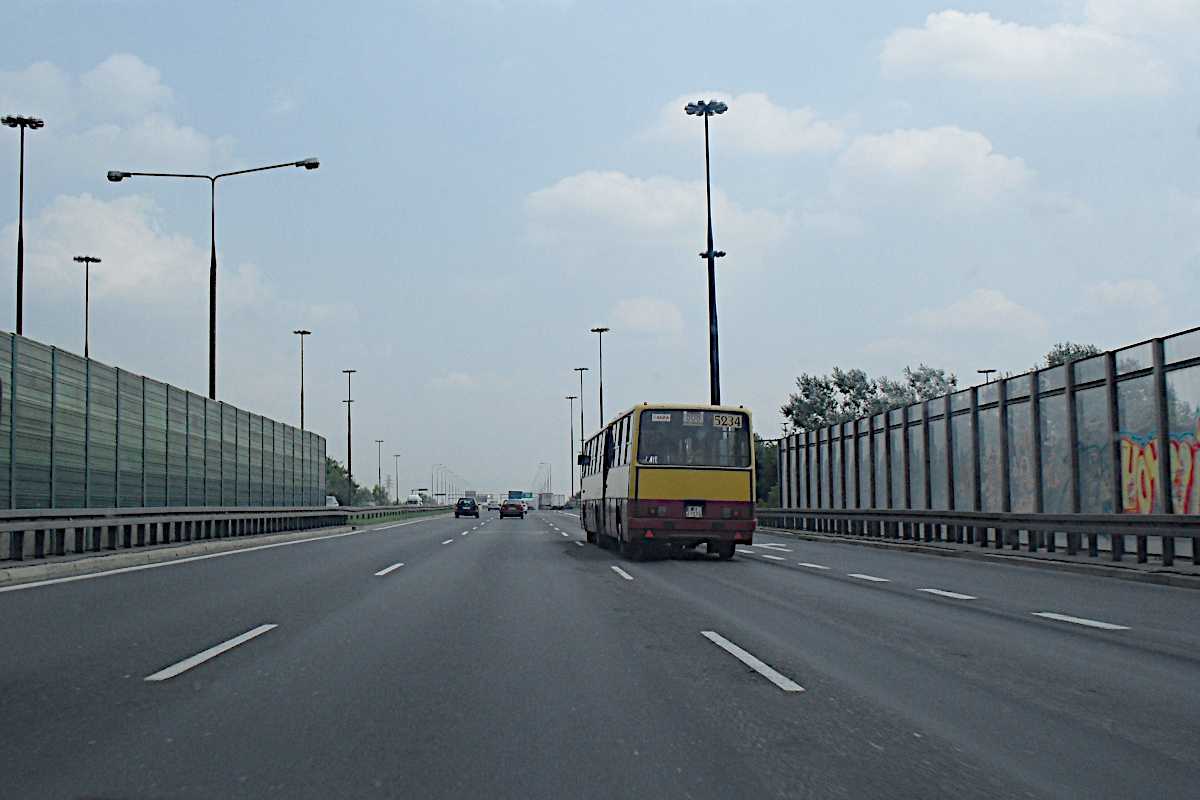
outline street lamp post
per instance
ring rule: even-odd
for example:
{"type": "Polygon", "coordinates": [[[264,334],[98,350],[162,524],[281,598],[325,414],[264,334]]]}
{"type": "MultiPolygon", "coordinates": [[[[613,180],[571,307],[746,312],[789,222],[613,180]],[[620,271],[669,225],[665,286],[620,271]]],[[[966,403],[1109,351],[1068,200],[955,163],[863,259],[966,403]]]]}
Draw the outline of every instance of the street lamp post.
{"type": "Polygon", "coordinates": [[[308,158],[303,160],[213,175],[166,173],[151,173],[112,171],[107,172],[108,180],[115,183],[130,177],[173,177],[206,179],[210,181],[210,232],[211,248],[210,255],[209,342],[209,398],[216,400],[216,315],[217,293],[217,258],[215,242],[215,183],[220,178],[275,169],[288,166],[301,167],[310,170],[319,168],[319,160],[315,158],[308,158]]]}
{"type": "Polygon", "coordinates": [[[707,251],[699,254],[708,261],[708,284],[710,335],[710,404],[720,406],[720,392],[715,277],[715,259],[727,255],[722,251],[715,251],[714,246],[712,224],[710,165],[709,148],[709,117],[715,114],[722,114],[728,109],[727,105],[717,100],[707,102],[699,101],[688,104],[685,108],[686,113],[704,118],[707,207],[708,226],[707,231],[707,251]]]}
{"type": "Polygon", "coordinates": [[[600,428],[603,428],[605,424],[605,419],[603,407],[603,379],[602,356],[602,340],[603,334],[611,330],[606,327],[597,327],[590,330],[598,334],[599,342],[599,400],[600,428]]]}
{"type": "Polygon", "coordinates": [[[581,402],[579,415],[580,417],[580,454],[583,453],[585,441],[584,412],[584,400],[583,396],[584,384],[584,372],[588,371],[588,367],[578,367],[573,370],[579,373],[580,383],[580,393],[579,398],[581,402]]]}
{"type": "Polygon", "coordinates": [[[396,504],[400,506],[399,489],[398,464],[398,459],[400,458],[400,454],[394,454],[395,464],[395,482],[396,504]]]}
{"type": "Polygon", "coordinates": [[[305,430],[305,370],[304,347],[304,337],[311,335],[311,331],[300,329],[293,332],[300,337],[300,426],[301,430],[305,430]]]}
{"type": "Polygon", "coordinates": [[[351,376],[357,371],[352,369],[346,369],[342,371],[347,375],[347,398],[344,402],[347,404],[347,466],[348,488],[349,497],[348,504],[353,506],[354,502],[354,492],[352,472],[352,444],[351,429],[352,431],[351,405],[353,401],[351,397],[351,376]]]}
{"type": "Polygon", "coordinates": [[[565,396],[569,401],[570,406],[569,415],[570,434],[569,438],[570,442],[571,455],[569,465],[571,484],[571,492],[570,497],[573,498],[575,493],[575,484],[576,456],[574,442],[573,401],[578,396],[565,396]]]}
{"type": "Polygon", "coordinates": [[[24,276],[23,263],[23,201],[25,134],[26,129],[38,130],[44,126],[44,121],[36,118],[10,115],[0,119],[0,124],[13,128],[20,128],[19,202],[19,211],[16,272],[16,331],[17,335],[23,335],[23,280],[24,276]]]}
{"type": "Polygon", "coordinates": [[[382,487],[381,454],[381,445],[384,440],[374,440],[377,445],[377,488],[382,487]]]}
{"type": "Polygon", "coordinates": [[[84,357],[89,358],[89,339],[90,317],[90,264],[95,263],[101,263],[101,259],[85,255],[74,256],[74,262],[85,263],[85,338],[84,357]]]}

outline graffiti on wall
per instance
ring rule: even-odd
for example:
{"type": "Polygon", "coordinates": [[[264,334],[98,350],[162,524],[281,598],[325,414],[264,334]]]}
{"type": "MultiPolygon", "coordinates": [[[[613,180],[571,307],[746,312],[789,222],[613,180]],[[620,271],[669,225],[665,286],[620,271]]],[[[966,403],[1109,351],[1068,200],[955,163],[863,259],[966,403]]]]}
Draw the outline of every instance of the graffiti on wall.
{"type": "MultiPolygon", "coordinates": [[[[1165,513],[1158,499],[1158,460],[1157,443],[1153,433],[1146,437],[1138,437],[1123,432],[1120,439],[1122,504],[1124,513],[1131,514],[1165,513]]],[[[1200,487],[1196,484],[1200,471],[1200,438],[1195,431],[1180,436],[1170,435],[1169,440],[1172,505],[1175,513],[1200,514],[1200,487]]],[[[1200,429],[1200,419],[1196,425],[1200,429]]]]}

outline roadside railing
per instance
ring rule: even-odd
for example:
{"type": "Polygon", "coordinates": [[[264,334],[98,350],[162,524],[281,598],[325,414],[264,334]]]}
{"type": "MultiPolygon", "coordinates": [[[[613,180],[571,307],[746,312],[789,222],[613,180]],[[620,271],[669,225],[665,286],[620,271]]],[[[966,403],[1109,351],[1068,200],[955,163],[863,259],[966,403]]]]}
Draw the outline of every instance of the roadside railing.
{"type": "Polygon", "coordinates": [[[1165,566],[1172,566],[1176,558],[1190,557],[1192,564],[1200,564],[1200,515],[1139,515],[1055,514],[868,509],[848,510],[816,509],[759,509],[755,510],[760,526],[841,536],[903,541],[971,544],[986,548],[1055,552],[1121,561],[1128,552],[1140,563],[1147,563],[1152,555],[1165,566]]]}
{"type": "Polygon", "coordinates": [[[0,511],[0,561],[18,561],[76,554],[99,553],[190,542],[344,526],[390,516],[445,509],[441,507],[396,506],[363,508],[339,507],[188,507],[97,509],[55,509],[0,511]]]}

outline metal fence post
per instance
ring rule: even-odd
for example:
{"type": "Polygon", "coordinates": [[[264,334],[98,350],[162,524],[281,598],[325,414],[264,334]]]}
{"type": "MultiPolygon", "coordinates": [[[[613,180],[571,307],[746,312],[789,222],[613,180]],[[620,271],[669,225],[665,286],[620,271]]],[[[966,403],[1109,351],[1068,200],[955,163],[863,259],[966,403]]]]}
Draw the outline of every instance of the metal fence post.
{"type": "MultiPolygon", "coordinates": [[[[1040,514],[1044,512],[1044,502],[1042,468],[1041,435],[1040,392],[1039,372],[1035,370],[1029,374],[1030,384],[1030,428],[1031,466],[1033,489],[1033,511],[1040,514]]],[[[1043,531],[1029,531],[1029,550],[1034,553],[1041,547],[1043,538],[1047,533],[1043,531]]]]}
{"type": "Polygon", "coordinates": [[[50,427],[50,477],[49,508],[57,508],[57,429],[57,391],[58,385],[57,374],[58,352],[57,347],[51,347],[51,354],[50,427]]]}
{"type": "MultiPolygon", "coordinates": [[[[982,501],[981,480],[981,465],[979,419],[978,396],[978,387],[972,386],[970,390],[970,412],[973,484],[972,501],[972,510],[977,512],[981,510],[982,501]]],[[[972,527],[968,543],[978,543],[986,547],[987,543],[987,528],[979,529],[972,527]]]]}
{"type": "MultiPolygon", "coordinates": [[[[1000,437],[999,442],[1001,474],[1001,511],[1006,512],[1011,512],[1011,482],[1009,432],[1007,402],[1007,386],[1008,380],[1003,378],[997,381],[997,402],[998,420],[1000,437]]],[[[1004,528],[997,532],[997,549],[1002,549],[1005,544],[1011,544],[1015,550],[1019,548],[1019,532],[1004,528]],[[1012,543],[1011,538],[1015,535],[1018,541],[1012,543]]]]}
{"type": "Polygon", "coordinates": [[[121,414],[122,410],[121,395],[121,368],[115,368],[115,458],[114,463],[115,469],[114,484],[115,488],[114,501],[114,507],[121,508],[122,491],[121,480],[121,457],[122,453],[121,444],[121,414]]]}
{"type": "MultiPolygon", "coordinates": [[[[1107,425],[1110,436],[1110,461],[1111,477],[1109,489],[1112,500],[1112,514],[1122,514],[1124,509],[1122,478],[1119,413],[1115,353],[1110,351],[1105,356],[1105,385],[1107,405],[1107,425]]],[[[1119,561],[1124,553],[1124,536],[1113,534],[1110,538],[1112,550],[1112,560],[1119,561]]]]}
{"type": "MultiPolygon", "coordinates": [[[[1064,372],[1064,389],[1067,411],[1067,438],[1071,513],[1080,513],[1081,504],[1079,455],[1078,448],[1078,427],[1073,362],[1068,361],[1063,364],[1064,372]]],[[[1079,547],[1079,533],[1066,533],[1068,555],[1077,555],[1079,547]]]]}
{"type": "Polygon", "coordinates": [[[889,509],[895,505],[892,501],[892,483],[895,483],[892,479],[892,413],[884,410],[883,417],[883,492],[887,495],[883,499],[888,501],[883,509],[889,509]]]}
{"type": "MultiPolygon", "coordinates": [[[[1173,498],[1173,473],[1171,467],[1170,434],[1170,425],[1166,383],[1163,339],[1157,338],[1151,342],[1152,356],[1154,393],[1157,415],[1157,429],[1155,438],[1158,455],[1157,461],[1158,469],[1157,482],[1159,490],[1155,499],[1159,506],[1159,513],[1168,514],[1175,513],[1173,498]]],[[[1175,541],[1173,536],[1165,535],[1161,537],[1162,553],[1162,562],[1164,566],[1172,566],[1174,558],[1175,541]]]]}
{"type": "MultiPolygon", "coordinates": [[[[147,483],[146,476],[147,468],[146,445],[147,441],[146,437],[147,419],[146,409],[147,405],[146,398],[146,379],[144,375],[141,378],[141,407],[142,411],[141,428],[141,450],[142,454],[141,463],[141,503],[142,507],[146,507],[147,491],[147,483]]],[[[157,531],[157,525],[154,530],[157,531]]]]}
{"type": "Polygon", "coordinates": [[[911,449],[910,444],[908,414],[908,407],[898,408],[902,434],[901,440],[902,444],[902,451],[904,483],[904,509],[909,510],[913,508],[912,500],[911,449]]]}
{"type": "MultiPolygon", "coordinates": [[[[10,459],[9,492],[10,496],[9,509],[17,509],[16,487],[17,483],[17,437],[19,406],[17,397],[19,357],[18,353],[20,337],[14,334],[12,338],[11,359],[11,374],[9,390],[11,397],[10,430],[10,459]]],[[[15,532],[12,536],[15,542],[15,532]]]]}

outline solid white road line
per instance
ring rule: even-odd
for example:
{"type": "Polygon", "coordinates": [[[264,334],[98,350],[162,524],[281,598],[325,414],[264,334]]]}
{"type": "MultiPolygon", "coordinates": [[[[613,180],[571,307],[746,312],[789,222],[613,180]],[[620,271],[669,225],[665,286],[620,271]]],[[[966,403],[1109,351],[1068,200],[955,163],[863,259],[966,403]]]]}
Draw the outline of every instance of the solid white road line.
{"type": "Polygon", "coordinates": [[[384,576],[397,569],[405,565],[402,563],[396,563],[379,571],[373,574],[376,576],[384,576]]]}
{"type": "Polygon", "coordinates": [[[822,570],[826,570],[831,569],[826,566],[813,563],[805,562],[796,562],[801,566],[814,569],[822,570]]]}
{"type": "Polygon", "coordinates": [[[1050,612],[1033,612],[1034,616],[1096,628],[1106,630],[1129,630],[1129,627],[1095,620],[1050,612]]]}
{"type": "Polygon", "coordinates": [[[883,578],[859,573],[849,573],[847,576],[873,582],[890,582],[890,579],[883,578]]]}
{"type": "Polygon", "coordinates": [[[453,539],[449,539],[447,540],[442,542],[442,545],[446,545],[452,543],[453,541],[453,539]]]}
{"type": "Polygon", "coordinates": [[[48,579],[0,587],[0,593],[12,592],[41,587],[159,568],[268,549],[357,535],[365,533],[414,524],[437,518],[430,517],[372,528],[365,528],[333,534],[253,546],[152,563],[48,579]]]}
{"type": "Polygon", "coordinates": [[[622,577],[627,580],[633,580],[633,577],[619,567],[614,565],[610,568],[622,577]]]}
{"type": "Polygon", "coordinates": [[[146,677],[143,681],[154,682],[161,682],[174,677],[260,635],[277,627],[275,624],[265,624],[215,646],[146,677]]]}
{"type": "Polygon", "coordinates": [[[713,631],[701,631],[702,635],[769,680],[785,692],[803,692],[804,688],[784,676],[748,652],[713,631]]]}
{"type": "Polygon", "coordinates": [[[961,600],[972,600],[977,599],[977,597],[950,591],[931,588],[923,588],[918,591],[952,599],[961,600]]]}
{"type": "Polygon", "coordinates": [[[760,553],[759,556],[768,559],[772,560],[781,561],[787,560],[785,558],[764,553],[760,553]]]}

